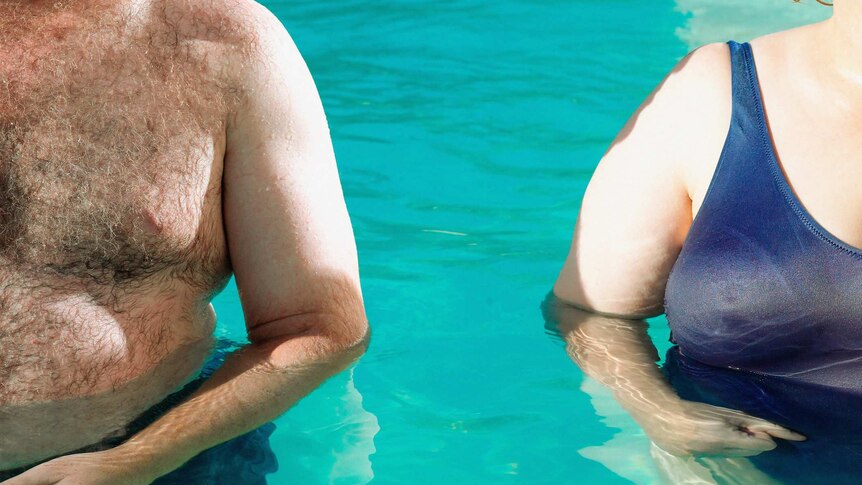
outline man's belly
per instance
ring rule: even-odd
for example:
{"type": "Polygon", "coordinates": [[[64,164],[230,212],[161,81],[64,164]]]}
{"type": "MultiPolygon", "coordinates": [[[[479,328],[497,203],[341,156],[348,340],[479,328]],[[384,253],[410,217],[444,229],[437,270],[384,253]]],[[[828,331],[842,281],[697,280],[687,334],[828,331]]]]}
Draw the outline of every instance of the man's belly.
{"type": "Polygon", "coordinates": [[[96,443],[113,434],[123,432],[126,424],[192,378],[204,362],[211,349],[215,316],[210,304],[184,296],[181,288],[166,288],[134,294],[126,293],[110,300],[97,301],[90,292],[62,291],[55,286],[17,285],[0,286],[0,470],[21,466],[96,443]]]}

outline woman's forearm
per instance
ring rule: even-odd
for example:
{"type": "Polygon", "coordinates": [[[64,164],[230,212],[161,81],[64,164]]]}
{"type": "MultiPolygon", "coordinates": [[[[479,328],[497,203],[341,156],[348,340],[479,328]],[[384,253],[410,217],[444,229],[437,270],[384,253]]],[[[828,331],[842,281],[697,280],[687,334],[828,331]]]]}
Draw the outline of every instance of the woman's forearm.
{"type": "Polygon", "coordinates": [[[645,321],[609,317],[585,311],[550,296],[546,306],[549,320],[556,322],[558,332],[565,342],[567,353],[585,374],[599,382],[611,390],[618,402],[636,418],[669,412],[681,401],[659,369],[657,351],[647,332],[648,325],[645,321]]]}
{"type": "Polygon", "coordinates": [[[556,324],[556,329],[565,341],[568,354],[584,373],[610,389],[621,406],[627,410],[656,444],[669,453],[677,455],[704,454],[750,456],[776,447],[774,439],[801,440],[805,437],[782,427],[736,410],[681,399],[663,375],[657,363],[659,359],[655,347],[649,337],[645,321],[605,316],[583,310],[550,297],[545,306],[547,323],[556,324]]]}

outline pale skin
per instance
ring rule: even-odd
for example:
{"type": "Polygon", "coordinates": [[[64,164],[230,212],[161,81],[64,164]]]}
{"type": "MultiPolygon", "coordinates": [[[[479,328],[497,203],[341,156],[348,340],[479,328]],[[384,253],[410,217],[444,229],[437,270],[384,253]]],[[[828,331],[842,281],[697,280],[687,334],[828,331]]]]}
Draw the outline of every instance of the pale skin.
{"type": "MultiPolygon", "coordinates": [[[[568,257],[554,287],[554,295],[572,308],[562,311],[563,332],[575,361],[588,373],[612,389],[618,399],[657,444],[674,455],[753,455],[773,448],[775,439],[804,439],[799,434],[740,412],[681,400],[658,372],[654,347],[646,335],[644,318],[662,314],[665,285],[689,228],[702,203],[727,133],[731,111],[731,74],[728,47],[723,41],[700,46],[679,61],[628,121],[603,156],[586,190],[568,257]]],[[[862,193],[856,189],[862,173],[858,158],[862,148],[857,129],[862,123],[862,65],[857,54],[862,46],[862,4],[849,0],[835,0],[833,17],[824,21],[751,39],[768,123],[780,163],[795,192],[812,216],[834,235],[852,246],[862,247],[862,193]]]]}
{"type": "Polygon", "coordinates": [[[146,484],[177,468],[202,451],[251,430],[277,417],[328,377],[350,365],[364,350],[369,334],[359,282],[357,257],[352,230],[341,190],[333,150],[322,105],[308,69],[286,31],[274,16],[250,2],[235,2],[231,14],[250,21],[260,42],[250,54],[220,59],[247,94],[226,123],[224,141],[222,212],[230,262],[239,289],[250,345],[231,355],[220,369],[194,395],[123,444],[107,451],[64,456],[41,464],[7,481],[8,485],[49,484],[146,484]]]}

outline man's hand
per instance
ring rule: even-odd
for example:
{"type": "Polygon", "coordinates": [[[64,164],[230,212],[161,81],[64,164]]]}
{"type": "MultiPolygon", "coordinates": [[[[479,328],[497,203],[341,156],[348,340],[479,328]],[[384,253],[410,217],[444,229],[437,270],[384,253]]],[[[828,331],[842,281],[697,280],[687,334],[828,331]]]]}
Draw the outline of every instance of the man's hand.
{"type": "Polygon", "coordinates": [[[69,455],[46,462],[33,468],[22,474],[3,482],[0,485],[143,485],[152,482],[158,475],[147,471],[145,467],[124,459],[111,450],[99,452],[69,455]]]}

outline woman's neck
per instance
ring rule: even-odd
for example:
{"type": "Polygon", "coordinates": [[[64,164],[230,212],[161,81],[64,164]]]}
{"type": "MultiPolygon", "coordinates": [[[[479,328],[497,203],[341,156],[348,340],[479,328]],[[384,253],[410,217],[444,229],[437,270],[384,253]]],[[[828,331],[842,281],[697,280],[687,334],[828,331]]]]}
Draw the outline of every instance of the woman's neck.
{"type": "Polygon", "coordinates": [[[839,85],[849,84],[851,88],[862,87],[862,0],[834,0],[833,12],[832,17],[823,23],[823,29],[819,31],[814,49],[818,52],[819,62],[831,76],[838,76],[834,80],[839,81],[839,85]]]}

